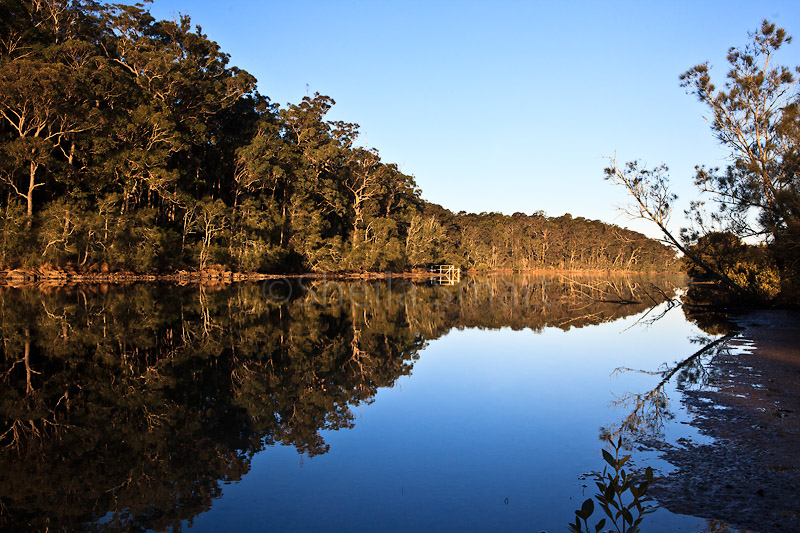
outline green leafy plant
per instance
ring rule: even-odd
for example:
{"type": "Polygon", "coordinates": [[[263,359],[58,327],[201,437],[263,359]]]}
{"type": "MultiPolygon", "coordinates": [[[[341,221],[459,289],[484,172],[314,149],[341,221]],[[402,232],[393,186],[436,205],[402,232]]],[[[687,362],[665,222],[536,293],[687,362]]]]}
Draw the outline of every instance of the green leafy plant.
{"type": "Polygon", "coordinates": [[[599,491],[594,497],[607,517],[599,520],[592,528],[588,522],[595,509],[594,499],[590,498],[584,501],[580,509],[575,511],[575,522],[568,524],[569,531],[576,533],[598,533],[605,527],[608,518],[613,528],[607,530],[622,533],[636,533],[640,531],[639,527],[645,515],[656,509],[648,504],[653,500],[645,495],[653,481],[653,472],[651,467],[646,467],[645,480],[637,484],[636,476],[630,472],[626,472],[623,467],[630,459],[630,455],[620,456],[622,441],[621,436],[615,443],[611,440],[610,445],[614,453],[604,449],[602,453],[607,464],[601,474],[597,476],[596,485],[599,491]]]}

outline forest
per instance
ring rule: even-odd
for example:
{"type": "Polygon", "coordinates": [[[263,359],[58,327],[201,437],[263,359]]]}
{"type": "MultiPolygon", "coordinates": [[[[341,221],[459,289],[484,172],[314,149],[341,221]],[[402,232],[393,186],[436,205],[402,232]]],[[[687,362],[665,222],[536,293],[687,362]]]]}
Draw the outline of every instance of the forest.
{"type": "Polygon", "coordinates": [[[443,262],[475,270],[552,268],[653,271],[674,270],[679,266],[673,250],[643,235],[609,224],[567,215],[555,218],[543,214],[455,213],[424,201],[414,179],[395,164],[382,161],[378,150],[358,145],[359,125],[325,118],[335,100],[317,93],[282,107],[257,91],[255,77],[229,63],[229,56],[185,16],[173,21],[155,20],[144,5],[110,5],[89,0],[0,0],[0,269],[25,269],[147,273],[216,268],[244,272],[323,272],[396,271],[443,262]]]}

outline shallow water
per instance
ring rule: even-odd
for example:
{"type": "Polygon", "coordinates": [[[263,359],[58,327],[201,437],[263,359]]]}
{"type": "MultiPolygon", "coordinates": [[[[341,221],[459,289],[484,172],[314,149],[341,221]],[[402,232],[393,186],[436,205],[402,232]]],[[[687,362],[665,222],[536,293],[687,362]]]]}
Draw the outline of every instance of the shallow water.
{"type": "MultiPolygon", "coordinates": [[[[679,372],[662,388],[661,401],[635,410],[636,400],[659,384],[666,369],[697,351],[704,336],[669,299],[681,296],[680,280],[660,277],[517,276],[470,279],[450,288],[401,282],[351,283],[297,281],[218,288],[151,286],[0,290],[3,345],[2,456],[0,525],[6,528],[185,529],[196,531],[283,530],[469,530],[564,531],[583,500],[594,494],[591,474],[603,469],[601,434],[647,436],[674,442],[681,438],[702,442],[680,401],[680,389],[702,385],[702,365],[679,372]]],[[[705,529],[703,520],[658,510],[644,521],[645,531],[692,531],[705,529]]],[[[653,452],[633,452],[636,466],[670,470],[653,452]]]]}

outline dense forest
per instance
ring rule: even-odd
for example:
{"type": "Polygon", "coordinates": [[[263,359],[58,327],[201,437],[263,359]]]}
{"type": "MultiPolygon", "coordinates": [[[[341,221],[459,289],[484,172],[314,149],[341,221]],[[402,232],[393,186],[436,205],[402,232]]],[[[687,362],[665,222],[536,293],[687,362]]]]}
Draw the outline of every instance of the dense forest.
{"type": "MultiPolygon", "coordinates": [[[[425,257],[437,262],[456,264],[467,268],[486,269],[508,269],[523,270],[541,268],[652,271],[675,270],[679,266],[674,252],[659,242],[636,232],[594,220],[589,220],[568,214],[558,217],[548,217],[541,211],[528,215],[516,213],[510,216],[497,213],[472,214],[461,212],[455,214],[435,204],[426,203],[421,216],[421,231],[429,231],[432,235],[422,241],[430,247],[425,257]]],[[[412,248],[410,257],[414,258],[417,248],[412,248]]]]}
{"type": "Polygon", "coordinates": [[[229,64],[229,57],[185,16],[173,21],[155,21],[144,5],[109,5],[89,0],[0,0],[0,269],[22,268],[148,272],[216,268],[261,272],[399,270],[443,261],[474,269],[537,268],[663,270],[675,267],[675,256],[668,248],[635,232],[583,218],[488,214],[456,214],[424,202],[413,178],[380,158],[379,151],[357,145],[358,125],[325,118],[335,101],[317,93],[283,108],[257,92],[255,77],[229,64]]]}

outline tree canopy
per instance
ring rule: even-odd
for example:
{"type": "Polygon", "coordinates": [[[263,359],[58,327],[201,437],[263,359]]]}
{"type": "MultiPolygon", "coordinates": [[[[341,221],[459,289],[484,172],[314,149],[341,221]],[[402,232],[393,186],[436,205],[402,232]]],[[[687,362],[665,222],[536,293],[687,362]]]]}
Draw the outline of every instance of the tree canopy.
{"type": "Polygon", "coordinates": [[[335,100],[320,94],[307,95],[301,102],[281,107],[257,91],[255,77],[229,63],[229,56],[184,15],[173,21],[156,20],[143,5],[107,4],[90,0],[0,0],[0,268],[52,266],[80,270],[102,269],[141,272],[202,270],[217,264],[236,271],[320,271],[397,270],[444,260],[472,267],[531,268],[535,267],[667,269],[675,257],[643,237],[599,222],[564,217],[541,225],[540,217],[458,216],[424,202],[414,179],[395,164],[382,161],[378,151],[358,145],[359,125],[326,118],[335,100]]]}
{"type": "Polygon", "coordinates": [[[793,72],[800,72],[800,67],[791,68],[776,64],[775,54],[792,39],[783,29],[765,19],[758,30],[749,34],[749,42],[743,47],[731,47],[726,58],[730,67],[723,87],[718,89],[712,80],[710,67],[707,62],[693,67],[680,76],[681,84],[706,106],[712,134],[728,152],[728,163],[723,169],[697,166],[695,184],[716,209],[706,215],[704,200],[695,201],[687,214],[692,225],[682,230],[680,240],[666,227],[675,197],[669,190],[666,165],[649,171],[635,161],[619,167],[614,159],[606,170],[607,179],[626,188],[633,200],[631,215],[653,221],[663,231],[667,241],[686,255],[690,274],[715,278],[734,299],[739,302],[779,302],[796,304],[800,286],[800,184],[798,177],[800,86],[793,72]],[[741,240],[758,238],[757,244],[741,240]]]}

